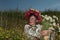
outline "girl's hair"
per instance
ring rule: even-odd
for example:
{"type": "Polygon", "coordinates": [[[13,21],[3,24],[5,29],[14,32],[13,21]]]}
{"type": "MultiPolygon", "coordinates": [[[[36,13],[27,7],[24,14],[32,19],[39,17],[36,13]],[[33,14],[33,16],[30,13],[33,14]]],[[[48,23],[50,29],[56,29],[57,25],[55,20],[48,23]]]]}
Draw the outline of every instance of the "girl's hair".
{"type": "Polygon", "coordinates": [[[30,13],[29,18],[28,16],[29,20],[31,16],[34,16],[37,20],[38,17],[34,14],[30,13]]]}

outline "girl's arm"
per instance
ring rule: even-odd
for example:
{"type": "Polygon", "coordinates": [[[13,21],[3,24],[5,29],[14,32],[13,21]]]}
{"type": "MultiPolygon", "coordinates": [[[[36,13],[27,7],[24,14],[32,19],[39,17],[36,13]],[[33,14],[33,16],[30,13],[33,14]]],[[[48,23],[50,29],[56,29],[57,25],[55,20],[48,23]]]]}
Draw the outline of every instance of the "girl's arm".
{"type": "Polygon", "coordinates": [[[24,34],[27,35],[29,31],[29,30],[28,26],[30,25],[25,25],[24,28],[24,34]]]}

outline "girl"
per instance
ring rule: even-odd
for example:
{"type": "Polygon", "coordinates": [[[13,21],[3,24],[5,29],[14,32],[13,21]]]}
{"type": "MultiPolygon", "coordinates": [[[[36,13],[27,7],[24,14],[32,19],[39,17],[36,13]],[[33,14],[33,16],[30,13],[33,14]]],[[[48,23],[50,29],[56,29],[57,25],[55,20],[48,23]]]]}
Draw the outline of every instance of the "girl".
{"type": "Polygon", "coordinates": [[[41,32],[40,34],[41,31],[41,27],[43,27],[39,24],[37,24],[37,22],[41,22],[42,19],[41,18],[40,14],[41,14],[38,10],[30,9],[26,12],[25,18],[26,17],[27,22],[28,20],[28,24],[25,25],[24,30],[26,37],[27,37],[26,40],[40,40],[41,32]]]}

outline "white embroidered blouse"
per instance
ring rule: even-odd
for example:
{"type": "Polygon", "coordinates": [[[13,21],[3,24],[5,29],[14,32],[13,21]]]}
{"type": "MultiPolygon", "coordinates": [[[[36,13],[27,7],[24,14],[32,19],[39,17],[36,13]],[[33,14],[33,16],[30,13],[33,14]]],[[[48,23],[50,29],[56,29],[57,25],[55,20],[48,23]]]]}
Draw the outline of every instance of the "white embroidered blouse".
{"type": "Polygon", "coordinates": [[[25,30],[24,30],[27,37],[31,39],[33,39],[33,37],[41,38],[40,37],[40,32],[38,31],[41,31],[41,26],[42,25],[38,24],[34,27],[29,26],[31,25],[26,24],[25,26],[25,30]],[[35,28],[35,30],[32,29],[35,28]]]}

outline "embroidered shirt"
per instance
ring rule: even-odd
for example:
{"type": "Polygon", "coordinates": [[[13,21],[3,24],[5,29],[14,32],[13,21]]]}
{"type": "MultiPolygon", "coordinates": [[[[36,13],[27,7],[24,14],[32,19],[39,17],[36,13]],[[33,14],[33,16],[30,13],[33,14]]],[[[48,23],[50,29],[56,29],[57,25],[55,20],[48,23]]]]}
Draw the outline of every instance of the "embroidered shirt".
{"type": "Polygon", "coordinates": [[[25,24],[25,30],[24,30],[27,37],[33,39],[33,37],[41,38],[40,37],[40,32],[38,31],[41,31],[41,25],[39,24],[36,25],[36,27],[31,27],[31,26],[27,24],[26,26],[25,24]],[[36,30],[33,30],[33,28],[36,28],[36,30]]]}

